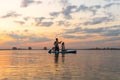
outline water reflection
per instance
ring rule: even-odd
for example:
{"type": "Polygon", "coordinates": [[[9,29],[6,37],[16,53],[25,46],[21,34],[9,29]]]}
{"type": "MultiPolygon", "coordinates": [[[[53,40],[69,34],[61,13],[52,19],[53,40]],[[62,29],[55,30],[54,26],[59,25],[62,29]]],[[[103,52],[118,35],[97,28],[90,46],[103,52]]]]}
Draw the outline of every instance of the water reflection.
{"type": "Polygon", "coordinates": [[[62,57],[62,63],[66,62],[65,61],[65,54],[63,54],[62,57]]]}
{"type": "Polygon", "coordinates": [[[69,64],[65,64],[65,54],[54,54],[54,58],[55,68],[55,72],[54,76],[55,76],[53,80],[71,80],[72,79],[71,74],[69,67],[70,66],[66,66],[69,64]]]}
{"type": "Polygon", "coordinates": [[[39,51],[35,51],[31,50],[32,51],[0,51],[0,80],[120,80],[120,56],[119,51],[79,51],[78,54],[74,55],[75,54],[63,54],[65,55],[59,54],[60,55],[48,54],[47,52],[38,50],[39,51]]]}
{"type": "Polygon", "coordinates": [[[59,54],[55,54],[54,60],[55,58],[55,64],[59,64],[58,63],[59,54]]]}
{"type": "MultiPolygon", "coordinates": [[[[59,60],[59,56],[60,54],[55,54],[54,56],[54,60],[55,64],[58,64],[59,60]]],[[[65,54],[61,54],[63,56],[60,56],[62,59],[62,63],[66,62],[65,61],[65,54]]]]}

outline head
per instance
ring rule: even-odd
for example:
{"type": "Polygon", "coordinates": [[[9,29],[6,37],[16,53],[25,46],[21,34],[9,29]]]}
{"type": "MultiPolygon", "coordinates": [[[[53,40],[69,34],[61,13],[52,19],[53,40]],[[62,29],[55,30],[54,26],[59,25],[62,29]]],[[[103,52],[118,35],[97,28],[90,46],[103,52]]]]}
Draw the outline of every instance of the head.
{"type": "Polygon", "coordinates": [[[56,38],[56,41],[58,41],[58,38],[56,38]]]}
{"type": "Polygon", "coordinates": [[[64,45],[64,42],[62,42],[62,45],[64,45]]]}

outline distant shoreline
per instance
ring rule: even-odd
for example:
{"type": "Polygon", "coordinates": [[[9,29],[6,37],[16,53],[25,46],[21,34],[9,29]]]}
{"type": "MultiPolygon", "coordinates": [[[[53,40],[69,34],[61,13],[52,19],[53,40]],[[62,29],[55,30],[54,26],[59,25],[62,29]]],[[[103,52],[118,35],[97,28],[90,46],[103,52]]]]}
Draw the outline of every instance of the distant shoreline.
{"type": "MultiPolygon", "coordinates": [[[[83,49],[66,49],[69,50],[120,50],[120,48],[85,48],[83,49]]],[[[33,50],[51,50],[49,49],[30,49],[33,50]]],[[[0,49],[1,50],[15,50],[13,49],[0,49]]],[[[30,50],[28,49],[15,49],[18,50],[30,50]]]]}

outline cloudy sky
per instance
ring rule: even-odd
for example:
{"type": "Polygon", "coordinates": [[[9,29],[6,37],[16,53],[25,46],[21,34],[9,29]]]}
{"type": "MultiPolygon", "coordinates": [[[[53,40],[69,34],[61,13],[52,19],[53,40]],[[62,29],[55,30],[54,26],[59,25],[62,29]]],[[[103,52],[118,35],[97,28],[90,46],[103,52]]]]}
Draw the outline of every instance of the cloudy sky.
{"type": "Polygon", "coordinates": [[[0,0],[0,48],[10,48],[14,46],[18,47],[23,48],[30,46],[34,48],[41,48],[45,46],[49,47],[49,48],[53,46],[53,43],[56,37],[65,42],[67,48],[80,48],[101,47],[120,47],[120,0],[0,0]]]}

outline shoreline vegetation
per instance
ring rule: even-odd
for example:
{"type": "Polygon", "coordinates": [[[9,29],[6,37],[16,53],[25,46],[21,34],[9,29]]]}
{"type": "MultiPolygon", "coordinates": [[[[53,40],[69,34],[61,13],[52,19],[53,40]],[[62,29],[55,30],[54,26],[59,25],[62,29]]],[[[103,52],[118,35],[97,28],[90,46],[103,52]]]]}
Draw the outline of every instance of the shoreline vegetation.
{"type": "MultiPolygon", "coordinates": [[[[69,50],[120,50],[120,48],[112,48],[106,47],[108,48],[89,48],[77,49],[66,49],[69,50]]],[[[51,50],[49,49],[46,47],[45,47],[42,49],[32,49],[31,47],[25,48],[18,48],[14,47],[10,49],[0,49],[1,50],[51,50]]]]}

